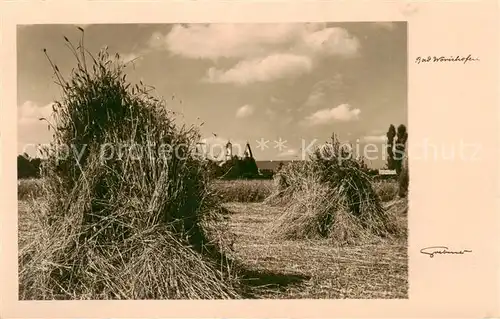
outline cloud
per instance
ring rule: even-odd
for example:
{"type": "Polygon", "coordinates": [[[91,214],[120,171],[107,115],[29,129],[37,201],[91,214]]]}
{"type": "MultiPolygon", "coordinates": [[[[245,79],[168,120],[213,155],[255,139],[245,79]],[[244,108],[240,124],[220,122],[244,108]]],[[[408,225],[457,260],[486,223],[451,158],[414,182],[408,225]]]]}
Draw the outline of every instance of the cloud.
{"type": "Polygon", "coordinates": [[[166,44],[165,35],[158,31],[157,31],[153,33],[149,39],[148,44],[149,48],[154,49],[162,49],[166,47],[166,44]]]}
{"type": "MultiPolygon", "coordinates": [[[[172,53],[191,58],[213,59],[224,58],[237,58],[260,55],[274,49],[275,47],[294,40],[303,28],[299,25],[291,24],[208,24],[206,25],[198,24],[184,25],[175,25],[171,30],[164,38],[166,48],[172,53]]],[[[154,35],[158,38],[158,33],[154,35]]]]}
{"type": "Polygon", "coordinates": [[[386,142],[387,140],[387,139],[386,135],[368,135],[363,137],[363,141],[368,142],[377,143],[386,142]]]}
{"type": "Polygon", "coordinates": [[[320,81],[316,83],[313,87],[309,96],[304,104],[305,107],[316,107],[321,105],[326,102],[326,98],[328,94],[335,90],[339,89],[343,84],[343,76],[338,73],[333,76],[332,78],[320,81]]]}
{"type": "Polygon", "coordinates": [[[26,101],[20,106],[18,106],[18,124],[28,124],[41,123],[40,118],[45,118],[50,121],[53,112],[52,107],[54,103],[50,103],[46,105],[42,106],[37,105],[34,101],[26,101]]]}
{"type": "Polygon", "coordinates": [[[247,117],[253,114],[254,112],[254,108],[252,105],[248,105],[248,104],[239,108],[236,113],[236,117],[238,118],[242,118],[247,117]]]}
{"type": "Polygon", "coordinates": [[[314,53],[322,55],[329,55],[352,56],[356,55],[360,47],[360,43],[358,39],[350,34],[346,29],[337,27],[325,28],[321,30],[304,35],[303,39],[303,43],[299,44],[305,46],[306,49],[314,53]]]}
{"type": "Polygon", "coordinates": [[[233,83],[243,85],[258,82],[268,82],[283,78],[294,77],[310,72],[312,69],[312,63],[311,59],[305,56],[301,56],[290,54],[276,54],[265,57],[247,60],[240,62],[230,69],[226,70],[219,70],[213,67],[208,70],[207,74],[206,81],[213,83],[233,83]]]}
{"type": "Polygon", "coordinates": [[[53,125],[52,108],[53,103],[51,103],[41,106],[32,101],[27,101],[18,106],[17,114],[18,126],[18,132],[17,147],[18,153],[22,153],[26,152],[32,156],[40,156],[39,150],[37,145],[46,145],[52,138],[52,132],[48,130],[48,122],[39,120],[42,117],[50,121],[53,125]]]}
{"type": "Polygon", "coordinates": [[[360,109],[353,108],[348,104],[342,104],[336,107],[328,109],[323,109],[316,112],[305,118],[305,123],[311,125],[321,125],[326,124],[337,121],[341,121],[345,122],[359,119],[360,109]]]}
{"type": "Polygon", "coordinates": [[[232,68],[226,70],[208,69],[208,81],[215,83],[226,83],[249,84],[255,82],[270,81],[289,76],[297,76],[310,71],[314,66],[316,61],[327,56],[355,57],[358,53],[360,48],[360,42],[345,29],[337,27],[328,27],[323,23],[257,24],[203,24],[175,25],[165,36],[157,32],[152,35],[149,44],[150,48],[169,50],[172,54],[193,59],[206,59],[216,61],[223,58],[236,60],[232,68]]]}
{"type": "Polygon", "coordinates": [[[356,53],[360,45],[358,40],[345,29],[337,27],[328,28],[322,23],[256,24],[205,24],[175,25],[168,34],[163,36],[159,33],[154,33],[150,43],[157,47],[163,46],[175,54],[190,58],[212,59],[227,58],[243,58],[267,55],[273,52],[296,50],[309,53],[351,55],[356,53]]]}

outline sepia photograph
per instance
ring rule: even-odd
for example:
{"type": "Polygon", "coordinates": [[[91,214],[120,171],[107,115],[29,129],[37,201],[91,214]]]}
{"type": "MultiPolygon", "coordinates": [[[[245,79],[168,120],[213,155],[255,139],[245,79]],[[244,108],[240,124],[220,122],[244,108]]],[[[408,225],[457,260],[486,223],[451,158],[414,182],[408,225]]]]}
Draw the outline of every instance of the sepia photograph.
{"type": "Polygon", "coordinates": [[[408,161],[408,23],[404,21],[262,23],[90,24],[17,24],[17,124],[18,300],[313,299],[409,299],[408,244],[408,201],[410,185],[408,161]]]}

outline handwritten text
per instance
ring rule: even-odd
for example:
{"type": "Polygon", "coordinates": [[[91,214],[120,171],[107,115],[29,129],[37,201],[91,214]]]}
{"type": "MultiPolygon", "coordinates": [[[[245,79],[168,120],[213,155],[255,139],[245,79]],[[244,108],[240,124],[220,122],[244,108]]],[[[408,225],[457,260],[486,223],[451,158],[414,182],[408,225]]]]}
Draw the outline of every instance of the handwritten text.
{"type": "Polygon", "coordinates": [[[467,56],[462,56],[458,55],[454,56],[432,56],[422,57],[420,56],[416,58],[415,63],[419,64],[422,63],[430,63],[451,62],[459,62],[464,64],[468,62],[479,61],[479,58],[475,58],[470,54],[467,56]]]}
{"type": "Polygon", "coordinates": [[[469,250],[451,251],[450,251],[448,247],[444,246],[431,246],[433,247],[429,247],[423,248],[419,251],[423,254],[427,254],[431,258],[433,258],[435,254],[457,254],[462,255],[466,253],[470,253],[473,251],[469,250]]]}

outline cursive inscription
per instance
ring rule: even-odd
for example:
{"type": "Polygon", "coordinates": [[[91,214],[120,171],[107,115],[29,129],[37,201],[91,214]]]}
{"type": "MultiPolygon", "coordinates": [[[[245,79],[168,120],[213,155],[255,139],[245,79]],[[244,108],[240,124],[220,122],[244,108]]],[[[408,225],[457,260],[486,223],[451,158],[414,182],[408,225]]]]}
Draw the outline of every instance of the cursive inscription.
{"type": "Polygon", "coordinates": [[[454,56],[430,56],[424,57],[420,56],[415,59],[415,63],[419,64],[422,63],[432,63],[432,62],[436,63],[445,62],[459,62],[465,64],[468,62],[479,61],[479,58],[475,58],[470,54],[467,56],[462,56],[458,55],[454,56]]]}
{"type": "Polygon", "coordinates": [[[431,258],[433,258],[435,254],[458,254],[462,255],[466,253],[470,253],[473,251],[469,250],[453,251],[448,250],[449,248],[445,246],[431,246],[433,247],[429,247],[423,248],[419,251],[423,254],[427,254],[431,258]]]}

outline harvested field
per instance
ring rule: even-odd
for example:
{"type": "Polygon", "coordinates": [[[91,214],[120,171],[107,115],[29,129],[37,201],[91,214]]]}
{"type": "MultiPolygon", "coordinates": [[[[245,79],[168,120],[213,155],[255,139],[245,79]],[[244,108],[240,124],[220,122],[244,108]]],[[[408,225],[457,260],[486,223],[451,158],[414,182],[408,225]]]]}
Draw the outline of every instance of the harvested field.
{"type": "MultiPolygon", "coordinates": [[[[329,240],[277,240],[267,231],[270,224],[282,213],[279,208],[270,207],[262,203],[228,203],[224,205],[230,212],[230,226],[235,235],[234,254],[243,264],[262,276],[248,281],[262,298],[354,298],[358,299],[373,298],[382,299],[408,298],[408,280],[407,247],[406,241],[381,243],[376,245],[366,245],[346,247],[338,247],[329,240]]],[[[404,220],[407,216],[400,216],[404,220]]]]}
{"type": "MultiPolygon", "coordinates": [[[[408,298],[408,276],[407,245],[406,241],[380,243],[375,245],[365,245],[345,247],[338,247],[329,240],[278,240],[269,233],[271,223],[282,214],[281,208],[271,207],[263,203],[246,203],[232,202],[224,204],[233,238],[233,251],[230,255],[244,267],[246,277],[242,281],[246,291],[246,298],[264,298],[283,299],[306,298],[320,299],[324,298],[389,299],[408,298]]],[[[30,240],[25,235],[27,231],[37,220],[32,205],[41,204],[42,198],[35,201],[19,200],[19,242],[21,250],[30,240]]],[[[400,200],[388,203],[388,208],[397,209],[401,212],[399,217],[402,223],[407,221],[407,215],[399,209],[405,205],[400,200]]]]}
{"type": "Polygon", "coordinates": [[[211,186],[211,190],[224,202],[259,202],[264,200],[272,193],[273,187],[273,180],[233,180],[231,181],[214,181],[211,186]]]}

